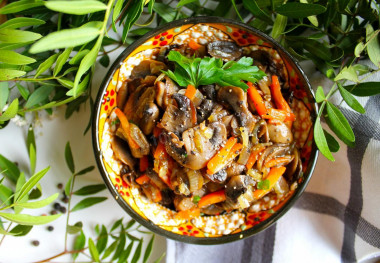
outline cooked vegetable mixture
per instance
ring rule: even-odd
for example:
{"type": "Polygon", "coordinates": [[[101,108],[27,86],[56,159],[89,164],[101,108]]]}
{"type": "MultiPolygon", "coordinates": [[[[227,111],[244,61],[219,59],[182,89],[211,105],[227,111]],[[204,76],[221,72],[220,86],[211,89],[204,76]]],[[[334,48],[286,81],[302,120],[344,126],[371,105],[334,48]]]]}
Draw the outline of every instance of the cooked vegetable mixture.
{"type": "Polygon", "coordinates": [[[191,40],[187,45],[174,44],[157,50],[154,59],[144,60],[134,68],[129,79],[122,85],[117,94],[117,106],[114,111],[119,121],[113,121],[116,131],[112,144],[112,149],[116,158],[123,163],[120,176],[128,183],[138,188],[150,200],[177,211],[177,218],[188,219],[203,215],[215,215],[236,210],[253,210],[259,200],[268,196],[285,196],[290,190],[292,184],[296,182],[302,171],[300,155],[293,139],[292,127],[295,117],[289,105],[292,97],[288,90],[287,75],[283,66],[274,62],[272,57],[264,49],[253,50],[248,54],[243,55],[242,49],[233,42],[216,41],[203,46],[191,40]]]}

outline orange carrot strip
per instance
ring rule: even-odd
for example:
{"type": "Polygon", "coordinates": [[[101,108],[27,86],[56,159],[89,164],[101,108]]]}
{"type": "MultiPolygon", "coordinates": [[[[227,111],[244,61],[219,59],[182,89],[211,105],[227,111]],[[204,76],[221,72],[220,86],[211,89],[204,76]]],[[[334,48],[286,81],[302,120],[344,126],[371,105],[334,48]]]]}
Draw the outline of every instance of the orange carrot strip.
{"type": "Polygon", "coordinates": [[[201,45],[197,43],[197,42],[192,39],[191,39],[189,43],[189,47],[194,50],[196,50],[200,48],[201,46],[201,45]]]}
{"type": "Polygon", "coordinates": [[[193,208],[191,209],[186,210],[182,211],[179,211],[175,216],[176,219],[182,219],[186,220],[187,219],[191,219],[200,216],[200,209],[198,208],[193,208]]]}
{"type": "Polygon", "coordinates": [[[154,156],[154,170],[163,181],[171,188],[172,188],[171,182],[170,181],[170,177],[171,171],[173,164],[172,165],[172,160],[168,155],[166,151],[165,146],[163,143],[159,142],[155,151],[154,156]]]}
{"type": "Polygon", "coordinates": [[[129,122],[126,116],[119,108],[115,108],[115,112],[120,121],[122,129],[124,132],[127,138],[126,138],[130,147],[136,149],[140,148],[140,147],[134,140],[131,136],[130,133],[130,127],[129,122]]]}
{"type": "Polygon", "coordinates": [[[228,156],[229,153],[233,147],[237,142],[237,138],[233,137],[232,137],[230,138],[229,138],[225,145],[215,156],[211,158],[207,165],[208,171],[209,174],[213,174],[222,169],[224,165],[223,159],[224,161],[228,156]]]}
{"type": "Polygon", "coordinates": [[[265,167],[270,168],[275,166],[279,166],[278,165],[288,161],[291,160],[292,157],[290,156],[283,156],[285,157],[280,157],[272,159],[265,163],[265,167]]]}
{"type": "Polygon", "coordinates": [[[287,112],[292,112],[290,107],[286,100],[284,99],[282,94],[281,91],[281,87],[279,83],[278,77],[276,75],[272,75],[272,84],[270,85],[271,89],[271,93],[277,107],[279,109],[283,110],[287,112]]]}
{"type": "Polygon", "coordinates": [[[140,186],[141,185],[149,183],[150,179],[147,175],[143,174],[145,175],[142,175],[136,179],[136,184],[137,182],[140,186]]]}
{"type": "Polygon", "coordinates": [[[215,192],[213,192],[202,197],[198,203],[198,207],[200,208],[208,206],[212,204],[213,204],[225,201],[226,199],[225,190],[223,189],[215,192]]]}
{"type": "Polygon", "coordinates": [[[261,146],[256,149],[252,151],[247,162],[246,166],[247,170],[251,169],[257,160],[257,159],[259,155],[265,148],[265,146],[261,146]]]}
{"type": "Polygon", "coordinates": [[[141,157],[139,161],[140,171],[142,172],[146,171],[149,165],[148,157],[145,154],[142,158],[141,157]]]}
{"type": "Polygon", "coordinates": [[[194,98],[196,93],[196,89],[195,86],[194,86],[190,84],[187,87],[186,91],[185,92],[185,96],[187,96],[190,100],[194,100],[192,99],[194,98]]]}
{"type": "Polygon", "coordinates": [[[190,102],[191,114],[191,120],[193,125],[195,125],[197,121],[197,112],[194,104],[191,100],[190,102]]]}
{"type": "Polygon", "coordinates": [[[155,159],[160,159],[160,157],[164,157],[162,156],[166,155],[165,145],[163,143],[159,142],[155,151],[154,156],[155,159]]]}
{"type": "Polygon", "coordinates": [[[260,116],[263,116],[267,114],[267,110],[263,99],[255,87],[251,82],[246,83],[249,87],[248,91],[247,91],[250,98],[253,102],[256,109],[260,116]]]}
{"type": "Polygon", "coordinates": [[[162,195],[160,190],[156,187],[153,188],[155,188],[155,192],[153,194],[152,192],[153,202],[159,203],[157,202],[160,202],[162,199],[162,195]]]}
{"type": "Polygon", "coordinates": [[[260,189],[257,189],[253,194],[256,200],[261,198],[269,192],[273,187],[285,171],[287,169],[284,167],[274,167],[270,169],[270,171],[265,179],[268,180],[269,180],[269,188],[264,190],[260,189]]]}

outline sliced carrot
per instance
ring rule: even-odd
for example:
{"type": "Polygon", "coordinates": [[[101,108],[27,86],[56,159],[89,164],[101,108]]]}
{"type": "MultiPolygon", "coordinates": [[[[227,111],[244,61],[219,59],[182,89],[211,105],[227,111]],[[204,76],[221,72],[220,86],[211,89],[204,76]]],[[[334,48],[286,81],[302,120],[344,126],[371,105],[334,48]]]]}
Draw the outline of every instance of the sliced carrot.
{"type": "Polygon", "coordinates": [[[130,147],[136,149],[140,148],[140,147],[134,140],[131,136],[130,133],[130,127],[128,119],[124,113],[118,108],[115,108],[115,112],[120,121],[122,129],[124,132],[127,138],[128,143],[130,147]]]}
{"type": "Polygon", "coordinates": [[[213,204],[225,201],[226,199],[225,190],[223,189],[215,192],[213,192],[202,197],[198,203],[198,207],[200,208],[208,206],[212,204],[213,204]]]}
{"type": "Polygon", "coordinates": [[[157,203],[161,201],[162,199],[162,195],[160,190],[156,187],[154,187],[155,189],[154,193],[152,193],[152,198],[153,202],[156,202],[157,203]]]}
{"type": "Polygon", "coordinates": [[[172,160],[168,155],[166,152],[165,146],[163,143],[159,142],[155,151],[154,156],[154,170],[163,181],[171,188],[172,188],[171,181],[170,183],[170,178],[171,170],[173,165],[172,160]]]}
{"type": "Polygon", "coordinates": [[[261,146],[256,149],[254,149],[251,153],[247,162],[246,166],[247,170],[251,169],[257,160],[260,153],[264,150],[266,146],[261,146]]]}
{"type": "Polygon", "coordinates": [[[159,142],[155,151],[154,156],[155,159],[159,159],[163,157],[165,155],[166,155],[165,145],[163,143],[159,142]]]}
{"type": "Polygon", "coordinates": [[[258,189],[254,191],[253,195],[256,200],[261,198],[269,192],[273,187],[279,179],[284,173],[286,169],[285,167],[274,167],[272,168],[271,168],[266,178],[264,179],[269,181],[269,188],[264,190],[262,189],[258,189]]]}
{"type": "Polygon", "coordinates": [[[142,172],[146,171],[149,165],[149,161],[147,156],[145,154],[143,157],[139,159],[139,161],[140,171],[142,172]]]}
{"type": "Polygon", "coordinates": [[[189,98],[190,100],[194,100],[192,99],[194,98],[196,93],[196,89],[195,86],[194,86],[190,84],[187,87],[186,91],[185,92],[185,96],[189,98]]]}
{"type": "Polygon", "coordinates": [[[278,109],[283,110],[287,112],[292,112],[290,107],[286,100],[284,98],[281,92],[281,87],[279,83],[278,77],[276,75],[272,75],[272,82],[270,86],[271,88],[271,93],[276,105],[278,109]]]}
{"type": "Polygon", "coordinates": [[[136,179],[136,183],[138,183],[140,185],[146,184],[150,182],[150,178],[146,175],[145,174],[141,176],[136,179]]]}
{"type": "Polygon", "coordinates": [[[176,219],[183,219],[185,220],[194,218],[200,216],[200,209],[198,208],[194,208],[186,210],[182,211],[179,211],[175,216],[176,219]]]}
{"type": "Polygon", "coordinates": [[[223,168],[224,166],[224,160],[226,160],[230,151],[237,142],[237,138],[233,137],[229,138],[225,145],[215,156],[211,158],[207,165],[208,171],[209,174],[213,174],[217,172],[223,168]]]}
{"type": "Polygon", "coordinates": [[[246,83],[249,87],[248,91],[247,91],[250,98],[254,104],[255,107],[260,116],[268,115],[267,114],[267,110],[263,99],[255,87],[251,82],[246,83]]]}
{"type": "Polygon", "coordinates": [[[289,161],[291,161],[293,157],[289,155],[287,156],[285,156],[272,159],[265,163],[265,167],[270,168],[275,166],[284,165],[284,163],[289,163],[289,161]]]}
{"type": "Polygon", "coordinates": [[[191,120],[193,125],[195,125],[197,121],[197,112],[194,104],[191,100],[190,102],[191,114],[191,120]]]}
{"type": "Polygon", "coordinates": [[[155,126],[153,130],[153,134],[155,138],[158,138],[162,131],[162,129],[156,126],[155,126]]]}
{"type": "Polygon", "coordinates": [[[189,43],[189,47],[194,50],[196,50],[200,48],[201,46],[201,45],[197,43],[197,42],[192,39],[191,39],[189,43]]]}

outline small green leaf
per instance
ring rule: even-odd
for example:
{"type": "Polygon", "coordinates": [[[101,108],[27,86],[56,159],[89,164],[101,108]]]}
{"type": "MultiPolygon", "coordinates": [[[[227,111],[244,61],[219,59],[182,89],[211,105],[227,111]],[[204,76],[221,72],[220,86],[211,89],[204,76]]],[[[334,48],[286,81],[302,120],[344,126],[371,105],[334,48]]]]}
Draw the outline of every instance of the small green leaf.
{"type": "Polygon", "coordinates": [[[80,51],[69,61],[70,66],[71,65],[75,65],[80,63],[80,62],[83,58],[85,56],[91,51],[87,49],[85,49],[80,51]]]}
{"type": "Polygon", "coordinates": [[[327,101],[326,108],[327,112],[327,116],[330,122],[327,122],[336,135],[343,141],[355,142],[355,136],[346,118],[345,117],[338,108],[331,103],[327,101]]]}
{"type": "Polygon", "coordinates": [[[66,78],[60,78],[56,80],[63,86],[69,89],[72,89],[74,85],[73,81],[70,80],[66,78]]]}
{"type": "Polygon", "coordinates": [[[42,86],[35,90],[30,96],[24,107],[26,108],[30,108],[34,106],[39,104],[39,103],[43,102],[48,99],[49,95],[51,94],[54,89],[54,87],[53,86],[49,86],[45,85],[47,86],[42,86]]]}
{"type": "Polygon", "coordinates": [[[90,166],[86,168],[85,168],[77,173],[75,174],[79,176],[79,175],[83,175],[87,173],[92,171],[92,169],[93,171],[95,167],[94,166],[90,166]]]}
{"type": "Polygon", "coordinates": [[[0,121],[6,121],[11,119],[16,116],[18,109],[18,105],[19,103],[17,98],[15,99],[14,99],[7,109],[0,116],[0,121]]]}
{"type": "Polygon", "coordinates": [[[118,240],[117,240],[113,242],[105,251],[102,257],[102,259],[104,259],[111,255],[114,250],[115,252],[115,250],[117,246],[118,240]]]}
{"type": "Polygon", "coordinates": [[[71,142],[67,142],[65,148],[65,157],[66,163],[70,171],[74,174],[75,172],[75,166],[74,162],[71,148],[70,143],[71,142]]]}
{"type": "Polygon", "coordinates": [[[188,4],[195,2],[198,2],[199,4],[199,0],[180,0],[177,5],[177,9],[178,8],[188,4]]]}
{"type": "Polygon", "coordinates": [[[35,174],[24,184],[20,190],[20,193],[16,199],[16,202],[21,201],[23,197],[27,195],[32,188],[40,181],[49,170],[50,168],[50,166],[48,166],[48,167],[40,171],[35,174]]]}
{"type": "Polygon", "coordinates": [[[123,6],[124,1],[122,0],[117,0],[116,5],[115,3],[114,9],[112,15],[112,25],[115,32],[117,32],[115,24],[118,17],[119,17],[121,10],[123,6]]]}
{"type": "Polygon", "coordinates": [[[170,22],[174,20],[176,16],[176,10],[169,6],[162,3],[155,3],[153,7],[153,10],[166,22],[170,22]]]}
{"type": "MultiPolygon", "coordinates": [[[[4,28],[13,29],[30,26],[40,25],[45,24],[45,21],[38,19],[26,17],[17,17],[6,21],[0,25],[0,29],[4,28]]],[[[1,13],[1,8],[0,11],[1,13]]]]}
{"type": "Polygon", "coordinates": [[[125,230],[127,230],[133,226],[136,222],[134,219],[131,219],[127,224],[125,228],[125,230]]]}
{"type": "Polygon", "coordinates": [[[53,76],[55,76],[59,73],[69,57],[71,53],[72,49],[73,48],[67,48],[62,54],[61,53],[57,59],[57,61],[55,67],[54,66],[53,76]]]}
{"type": "Polygon", "coordinates": [[[257,189],[264,190],[269,190],[270,185],[270,181],[268,180],[263,180],[257,183],[257,189]]]}
{"type": "Polygon", "coordinates": [[[155,236],[153,234],[152,237],[149,242],[146,249],[144,254],[143,263],[146,263],[148,260],[151,254],[153,248],[153,244],[155,236]]]}
{"type": "Polygon", "coordinates": [[[40,74],[44,72],[52,66],[57,59],[57,58],[59,54],[54,54],[40,64],[36,71],[35,78],[37,78],[40,74]]]}
{"type": "Polygon", "coordinates": [[[110,60],[109,56],[106,54],[104,55],[103,55],[99,61],[99,62],[103,67],[107,68],[109,66],[110,60]]]}
{"type": "MultiPolygon", "coordinates": [[[[29,96],[29,90],[20,84],[18,83],[16,83],[17,89],[19,90],[20,94],[24,99],[25,100],[27,100],[29,96]]],[[[0,85],[1,87],[1,82],[0,85]]]]}
{"type": "Polygon", "coordinates": [[[68,225],[67,228],[67,232],[70,234],[75,234],[81,231],[82,231],[83,225],[83,223],[79,221],[80,222],[78,222],[73,225],[68,225]]]}
{"type": "Polygon", "coordinates": [[[113,224],[113,226],[111,228],[111,232],[117,228],[121,225],[123,219],[122,218],[118,220],[113,224]]]}
{"type": "Polygon", "coordinates": [[[11,80],[15,78],[20,77],[26,74],[26,73],[27,72],[18,70],[10,69],[1,69],[0,72],[0,81],[4,81],[11,80]]]}
{"type": "Polygon", "coordinates": [[[70,194],[72,182],[74,175],[72,175],[67,182],[65,186],[65,190],[64,188],[66,196],[69,196],[70,194]]]}
{"type": "Polygon", "coordinates": [[[324,92],[322,86],[318,86],[317,90],[316,91],[316,102],[319,103],[325,100],[326,98],[324,94],[324,92]]]}
{"type": "Polygon", "coordinates": [[[19,1],[13,2],[8,4],[2,8],[0,10],[0,14],[8,14],[15,13],[36,7],[43,6],[45,2],[41,1],[35,1],[25,0],[21,0],[19,1]]]}
{"type": "Polygon", "coordinates": [[[105,197],[89,197],[82,200],[74,206],[75,207],[71,210],[72,212],[80,210],[94,205],[104,201],[108,198],[105,197]]]}
{"type": "Polygon", "coordinates": [[[352,66],[355,70],[359,76],[369,73],[371,70],[369,66],[360,64],[356,64],[352,66]]]}
{"type": "Polygon", "coordinates": [[[20,225],[20,224],[16,226],[9,232],[15,235],[13,236],[24,236],[28,234],[33,227],[34,226],[26,225],[20,225]]]}
{"type": "Polygon", "coordinates": [[[349,80],[353,82],[359,82],[357,74],[354,68],[350,66],[351,67],[344,67],[338,74],[334,79],[334,81],[336,81],[340,80],[345,79],[349,80]]]}
{"type": "Polygon", "coordinates": [[[292,18],[302,18],[307,17],[313,15],[317,15],[325,12],[327,10],[324,6],[316,4],[309,4],[293,2],[288,2],[288,3],[281,5],[280,6],[276,8],[276,12],[284,16],[292,18]]]}
{"type": "Polygon", "coordinates": [[[356,57],[360,57],[360,56],[362,52],[365,48],[365,46],[363,42],[360,42],[356,45],[354,53],[356,57]]]}
{"type": "Polygon", "coordinates": [[[339,151],[340,147],[340,146],[337,140],[329,133],[325,130],[323,129],[326,139],[328,146],[331,152],[335,152],[339,151]]]}
{"type": "Polygon", "coordinates": [[[44,51],[62,48],[73,47],[77,46],[82,45],[91,41],[97,37],[100,33],[100,30],[98,26],[91,24],[91,26],[87,26],[85,25],[79,28],[70,29],[66,29],[58,31],[51,33],[35,43],[30,49],[30,53],[39,53],[44,51]]]}
{"type": "Polygon", "coordinates": [[[36,41],[42,37],[41,35],[33,32],[28,31],[11,29],[3,28],[4,29],[0,29],[0,42],[7,43],[12,43],[31,42],[36,41]]]}
{"type": "Polygon", "coordinates": [[[165,256],[167,254],[165,253],[166,252],[162,253],[162,255],[155,261],[153,262],[156,263],[160,263],[165,256]]]}
{"type": "Polygon", "coordinates": [[[75,195],[80,195],[82,196],[87,195],[91,195],[99,192],[107,188],[106,187],[104,184],[97,184],[95,185],[91,185],[85,186],[78,190],[73,193],[75,195]]]}
{"type": "MultiPolygon", "coordinates": [[[[28,195],[26,195],[21,199],[19,199],[19,195],[21,194],[21,190],[23,186],[26,182],[26,180],[25,176],[23,172],[21,172],[16,184],[14,200],[16,201],[13,201],[17,204],[18,202],[23,203],[23,202],[27,202],[28,198],[28,195]]],[[[15,206],[14,209],[15,213],[18,214],[22,211],[23,208],[21,207],[15,206]]]]}
{"type": "Polygon", "coordinates": [[[11,197],[13,194],[13,190],[3,184],[0,184],[0,200],[7,206],[11,204],[11,197]]]}
{"type": "Polygon", "coordinates": [[[103,252],[107,245],[108,239],[108,235],[107,230],[104,225],[102,225],[102,229],[99,235],[99,237],[96,246],[99,253],[100,255],[103,252]]]}
{"type": "Polygon", "coordinates": [[[77,15],[86,15],[88,14],[108,9],[107,8],[107,6],[103,3],[99,1],[91,0],[83,0],[77,1],[73,0],[75,1],[70,1],[69,5],[67,1],[47,1],[45,2],[45,6],[51,10],[63,13],[77,15]]]}
{"type": "Polygon", "coordinates": [[[378,39],[379,31],[378,29],[375,33],[371,24],[368,24],[366,27],[366,33],[367,49],[368,55],[371,61],[379,68],[380,66],[380,44],[378,39]]]}
{"type": "Polygon", "coordinates": [[[117,262],[118,263],[128,262],[127,261],[127,260],[131,252],[134,242],[132,242],[134,241],[130,242],[126,249],[121,253],[119,258],[117,262]]]}
{"type": "Polygon", "coordinates": [[[353,95],[345,89],[343,87],[340,83],[338,83],[338,87],[341,95],[342,95],[342,97],[347,104],[349,106],[356,111],[362,114],[366,113],[365,112],[365,110],[362,106],[356,99],[353,95]]]}
{"type": "Polygon", "coordinates": [[[350,85],[343,87],[346,89],[351,93],[356,96],[364,97],[369,96],[373,96],[380,93],[380,83],[378,82],[366,82],[362,83],[359,83],[355,85],[350,85]]]}
{"type": "Polygon", "coordinates": [[[243,0],[243,4],[245,8],[253,14],[253,15],[269,24],[273,24],[272,18],[260,8],[256,0],[243,0]]]}
{"type": "Polygon", "coordinates": [[[99,260],[99,253],[95,245],[93,240],[90,238],[89,237],[88,244],[89,248],[92,259],[96,262],[99,262],[100,258],[99,260]]]}
{"type": "MultiPolygon", "coordinates": [[[[84,249],[86,241],[85,235],[84,234],[82,230],[81,233],[81,234],[77,236],[74,243],[73,248],[74,251],[79,251],[83,249],[84,249]]],[[[80,254],[78,253],[74,253],[73,255],[73,259],[77,259],[75,258],[80,254]]]]}
{"type": "Polygon", "coordinates": [[[132,241],[139,241],[140,239],[128,233],[126,233],[127,237],[132,241]]]}
{"type": "Polygon", "coordinates": [[[137,263],[141,255],[142,245],[143,239],[141,239],[136,249],[133,257],[131,261],[131,263],[137,263]]]}
{"type": "Polygon", "coordinates": [[[61,216],[61,214],[52,215],[46,216],[34,216],[26,214],[15,214],[0,212],[0,216],[8,220],[19,224],[26,225],[41,225],[49,223],[55,220],[61,216]]]}
{"type": "Polygon", "coordinates": [[[287,22],[287,17],[280,14],[277,14],[272,30],[271,36],[275,39],[278,39],[283,33],[285,29],[287,22]]]}
{"type": "MultiPolygon", "coordinates": [[[[90,78],[91,74],[87,74],[85,78],[79,84],[76,90],[74,88],[74,87],[65,94],[68,96],[74,96],[74,91],[77,91],[76,92],[77,96],[81,95],[87,88],[90,81],[90,78]]],[[[75,86],[75,83],[74,84],[75,86]]]]}
{"type": "Polygon", "coordinates": [[[36,151],[33,145],[30,145],[29,150],[30,167],[30,170],[33,175],[35,173],[36,163],[36,151]]]}
{"type": "Polygon", "coordinates": [[[119,239],[119,243],[113,256],[112,259],[113,260],[117,259],[124,250],[124,249],[126,242],[126,235],[124,231],[124,228],[122,227],[120,232],[119,239]]]}
{"type": "Polygon", "coordinates": [[[30,64],[36,62],[36,60],[32,58],[25,56],[13,51],[7,50],[0,50],[0,62],[2,62],[13,65],[23,65],[30,64]]]}
{"type": "Polygon", "coordinates": [[[59,194],[57,193],[54,194],[50,196],[45,199],[37,201],[31,202],[25,202],[23,203],[21,202],[14,205],[17,206],[24,208],[33,209],[40,208],[44,207],[48,205],[58,198],[59,194]]]}
{"type": "Polygon", "coordinates": [[[326,139],[325,134],[322,127],[320,122],[320,118],[318,117],[314,125],[314,139],[317,146],[320,151],[327,159],[331,161],[335,161],[334,157],[332,155],[327,142],[326,139]]]}
{"type": "Polygon", "coordinates": [[[0,154],[0,171],[2,171],[1,173],[14,183],[16,183],[20,174],[20,171],[18,167],[12,162],[0,154]]]}
{"type": "Polygon", "coordinates": [[[8,82],[0,82],[0,112],[2,112],[2,110],[4,107],[8,99],[9,95],[9,89],[8,82]]]}

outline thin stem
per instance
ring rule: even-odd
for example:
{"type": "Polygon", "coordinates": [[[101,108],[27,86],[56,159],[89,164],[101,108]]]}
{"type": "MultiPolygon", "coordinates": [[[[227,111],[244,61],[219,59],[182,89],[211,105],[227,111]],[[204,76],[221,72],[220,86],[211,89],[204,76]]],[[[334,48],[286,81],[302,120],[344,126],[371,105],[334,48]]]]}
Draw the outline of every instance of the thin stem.
{"type": "Polygon", "coordinates": [[[71,212],[71,205],[72,195],[74,187],[76,176],[75,174],[71,175],[73,176],[70,189],[68,205],[68,211],[66,219],[66,223],[65,240],[65,244],[64,246],[66,252],[67,250],[67,244],[68,232],[69,220],[71,212]]]}
{"type": "MultiPolygon", "coordinates": [[[[3,236],[0,241],[0,247],[2,245],[4,238],[5,240],[6,235],[3,235],[3,236]]],[[[12,224],[12,222],[10,222],[6,230],[6,232],[9,232],[9,230],[12,224]]]]}
{"type": "MultiPolygon", "coordinates": [[[[48,104],[38,107],[37,107],[30,109],[22,109],[18,111],[18,114],[22,114],[26,112],[31,112],[40,110],[45,109],[53,108],[54,107],[58,107],[62,105],[64,105],[76,99],[75,97],[71,97],[69,98],[64,100],[53,104],[52,103],[48,103],[48,104]]],[[[76,96],[80,96],[82,94],[80,94],[76,96]]]]}
{"type": "Polygon", "coordinates": [[[57,31],[60,31],[62,22],[62,13],[59,13],[58,17],[57,26],[57,31]]]}

